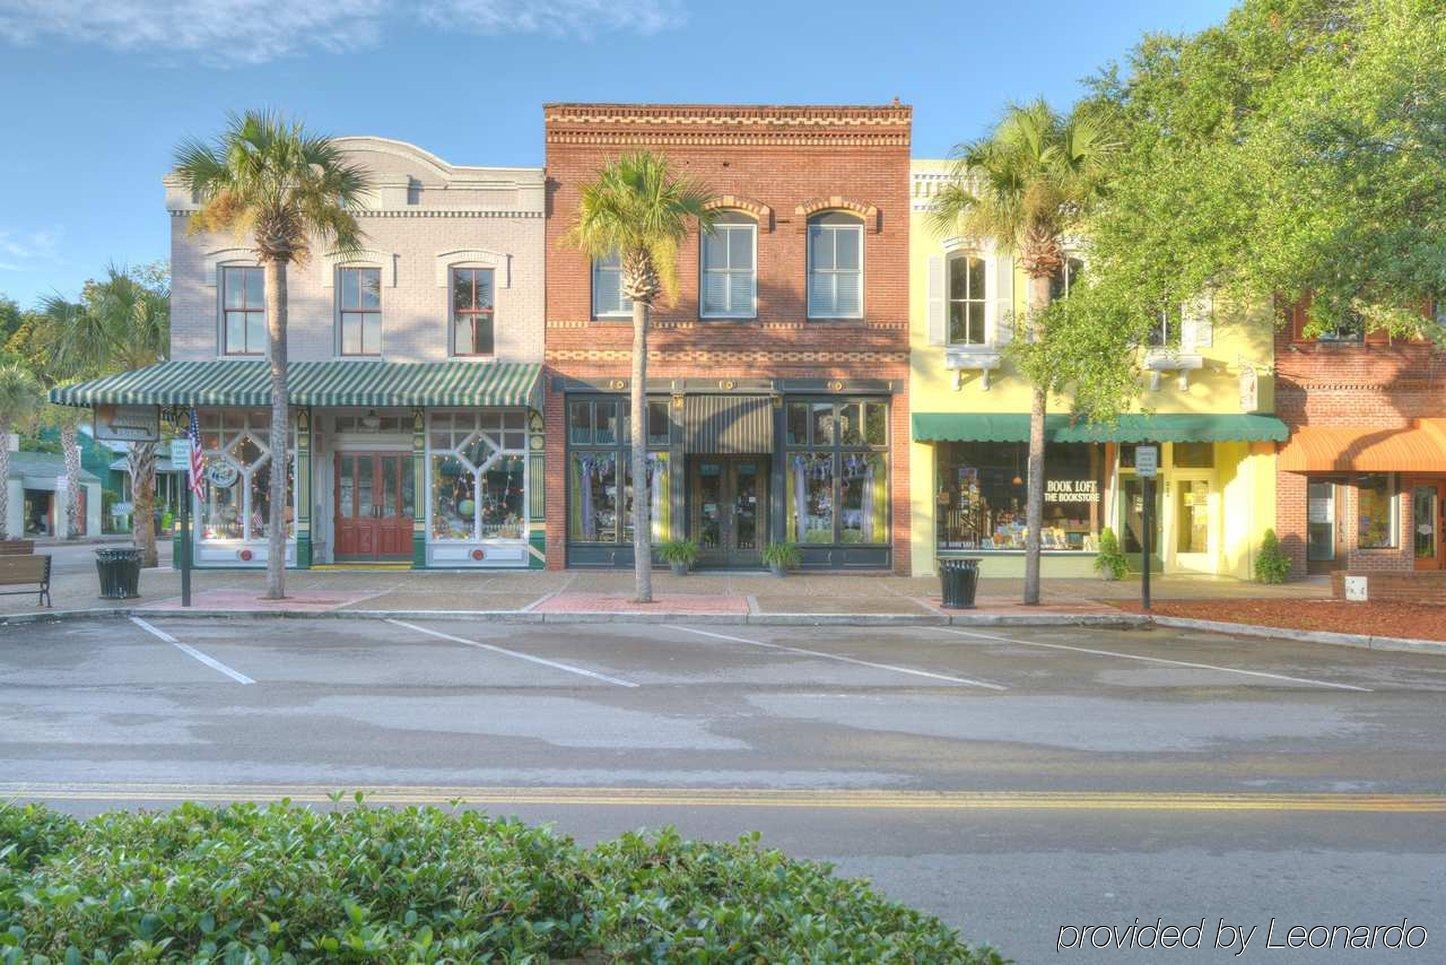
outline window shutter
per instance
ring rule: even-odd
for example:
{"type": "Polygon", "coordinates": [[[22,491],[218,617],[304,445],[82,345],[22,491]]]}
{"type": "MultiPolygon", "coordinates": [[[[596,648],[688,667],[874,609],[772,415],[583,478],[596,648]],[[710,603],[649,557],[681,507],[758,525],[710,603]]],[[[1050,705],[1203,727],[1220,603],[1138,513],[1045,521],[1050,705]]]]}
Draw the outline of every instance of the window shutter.
{"type": "Polygon", "coordinates": [[[929,345],[944,345],[947,340],[946,322],[947,314],[945,260],[942,256],[935,255],[928,257],[927,315],[927,339],[929,345]]]}
{"type": "Polygon", "coordinates": [[[991,274],[994,334],[993,343],[1001,347],[1008,344],[1012,339],[1014,330],[1014,260],[1012,255],[996,250],[992,263],[991,274]]]}

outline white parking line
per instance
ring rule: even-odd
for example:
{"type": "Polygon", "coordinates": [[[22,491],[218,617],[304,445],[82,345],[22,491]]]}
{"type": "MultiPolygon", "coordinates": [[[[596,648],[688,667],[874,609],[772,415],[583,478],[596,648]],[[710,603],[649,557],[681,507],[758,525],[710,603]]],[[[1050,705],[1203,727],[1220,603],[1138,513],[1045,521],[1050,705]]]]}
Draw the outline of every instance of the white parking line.
{"type": "Polygon", "coordinates": [[[413,630],[420,633],[441,639],[497,653],[591,678],[622,687],[635,688],[639,684],[578,667],[493,645],[451,635],[395,619],[386,619],[387,623],[413,630]]]}
{"type": "Polygon", "coordinates": [[[952,627],[933,627],[936,629],[965,636],[1008,643],[1022,646],[1060,650],[1146,662],[1245,675],[1358,692],[1374,692],[1369,688],[1352,685],[1266,672],[1103,650],[1059,644],[1046,643],[972,631],[967,631],[952,627]]]}
{"type": "Polygon", "coordinates": [[[1006,687],[994,683],[925,671],[906,667],[863,660],[825,652],[765,642],[677,625],[663,625],[669,629],[683,631],[713,638],[787,652],[805,655],[905,674],[972,686],[997,691],[1007,691],[1006,687]]]}
{"type": "Polygon", "coordinates": [[[254,684],[254,680],[191,646],[180,641],[169,634],[138,617],[131,616],[131,622],[158,638],[174,646],[191,657],[229,677],[239,683],[245,685],[254,684]]]}

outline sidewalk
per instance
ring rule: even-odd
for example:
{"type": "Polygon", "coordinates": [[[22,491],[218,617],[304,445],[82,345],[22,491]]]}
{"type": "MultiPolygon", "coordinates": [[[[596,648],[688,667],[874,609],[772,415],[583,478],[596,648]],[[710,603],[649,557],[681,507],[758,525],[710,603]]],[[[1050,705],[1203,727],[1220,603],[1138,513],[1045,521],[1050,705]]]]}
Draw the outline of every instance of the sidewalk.
{"type": "MultiPolygon", "coordinates": [[[[193,607],[206,610],[323,612],[337,610],[396,611],[474,611],[555,614],[612,613],[672,613],[744,616],[776,614],[937,616],[960,612],[941,610],[938,579],[900,577],[887,574],[796,574],[780,579],[764,573],[699,573],[680,578],[661,568],[654,575],[655,603],[644,607],[631,602],[631,571],[385,571],[341,572],[291,571],[286,575],[287,601],[261,601],[265,579],[261,571],[203,570],[193,573],[193,607]]],[[[1053,579],[1045,582],[1043,607],[1022,607],[1020,579],[981,579],[975,612],[1007,614],[1119,614],[1116,604],[1139,599],[1136,581],[1107,582],[1091,579],[1053,579]]],[[[55,610],[134,608],[179,609],[180,574],[164,568],[141,571],[140,600],[110,601],[99,599],[96,573],[91,569],[56,574],[52,587],[55,610]]],[[[1209,577],[1156,576],[1151,583],[1155,600],[1210,601],[1323,598],[1329,596],[1329,584],[1317,581],[1273,587],[1209,577]]],[[[0,596],[0,614],[37,613],[33,596],[0,596]]]]}

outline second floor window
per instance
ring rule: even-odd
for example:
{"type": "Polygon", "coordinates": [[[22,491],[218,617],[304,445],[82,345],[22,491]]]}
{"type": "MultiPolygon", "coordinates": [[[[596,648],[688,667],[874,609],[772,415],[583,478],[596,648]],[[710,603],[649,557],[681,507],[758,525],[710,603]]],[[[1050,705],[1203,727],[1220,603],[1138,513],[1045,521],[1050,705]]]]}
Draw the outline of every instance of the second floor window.
{"type": "Polygon", "coordinates": [[[592,316],[596,318],[631,316],[633,307],[632,302],[622,294],[622,275],[620,257],[615,253],[604,258],[594,259],[592,263],[592,316]]]}
{"type": "Polygon", "coordinates": [[[1066,257],[1059,269],[1050,277],[1050,296],[1052,300],[1068,296],[1071,288],[1084,271],[1083,261],[1074,257],[1066,257]]]}
{"type": "Polygon", "coordinates": [[[967,255],[958,255],[949,260],[949,319],[948,342],[954,345],[983,345],[985,341],[986,271],[983,258],[967,255]]]}
{"type": "Polygon", "coordinates": [[[1181,344],[1181,310],[1177,309],[1163,309],[1158,312],[1149,332],[1147,343],[1150,347],[1169,348],[1179,348],[1181,344]]]}
{"type": "Polygon", "coordinates": [[[1333,326],[1322,331],[1319,336],[1319,341],[1334,343],[1360,343],[1364,341],[1365,327],[1364,317],[1359,313],[1351,311],[1347,313],[1333,326]]]}
{"type": "Polygon", "coordinates": [[[451,299],[452,354],[460,356],[491,355],[494,349],[494,302],[493,271],[489,269],[458,268],[452,270],[451,299]]]}
{"type": "Polygon", "coordinates": [[[724,212],[717,217],[712,231],[704,234],[701,243],[700,315],[710,318],[752,318],[756,313],[755,303],[756,295],[755,248],[756,225],[751,219],[735,212],[724,212]]]}
{"type": "Polygon", "coordinates": [[[812,218],[808,224],[807,313],[809,318],[861,318],[863,314],[863,224],[858,218],[839,212],[829,212],[812,218]]]}
{"type": "Polygon", "coordinates": [[[267,330],[265,310],[263,272],[260,267],[242,266],[221,267],[222,309],[222,355],[264,355],[267,347],[267,330]]]}
{"type": "Polygon", "coordinates": [[[338,273],[337,293],[340,331],[340,354],[351,356],[375,356],[381,353],[380,269],[375,268],[341,268],[338,273]]]}

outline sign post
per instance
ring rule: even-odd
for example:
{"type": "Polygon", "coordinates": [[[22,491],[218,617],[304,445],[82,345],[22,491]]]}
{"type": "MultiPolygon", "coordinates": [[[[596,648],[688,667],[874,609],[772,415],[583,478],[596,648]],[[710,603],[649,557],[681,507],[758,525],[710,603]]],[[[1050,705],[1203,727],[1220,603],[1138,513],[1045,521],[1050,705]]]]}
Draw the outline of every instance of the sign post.
{"type": "Polygon", "coordinates": [[[1142,608],[1147,611],[1151,609],[1150,579],[1151,575],[1152,534],[1154,522],[1154,487],[1158,469],[1159,446],[1142,444],[1135,448],[1135,467],[1142,480],[1144,504],[1142,508],[1142,608]]]}
{"type": "Polygon", "coordinates": [[[183,437],[171,439],[170,461],[173,469],[177,466],[184,467],[182,479],[187,483],[183,488],[180,500],[180,559],[182,607],[191,607],[191,555],[190,514],[191,492],[189,484],[190,478],[190,466],[191,444],[189,439],[183,437]]]}

